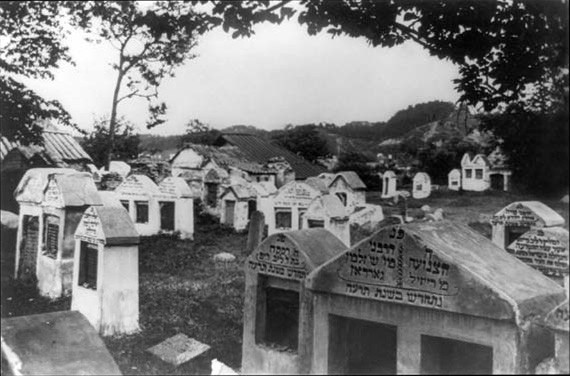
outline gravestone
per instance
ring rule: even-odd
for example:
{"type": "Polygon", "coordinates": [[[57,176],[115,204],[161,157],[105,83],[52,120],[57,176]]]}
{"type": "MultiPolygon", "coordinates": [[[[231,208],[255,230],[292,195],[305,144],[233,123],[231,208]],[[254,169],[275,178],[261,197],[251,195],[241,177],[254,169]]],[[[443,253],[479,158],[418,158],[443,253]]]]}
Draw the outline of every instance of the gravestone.
{"type": "Polygon", "coordinates": [[[449,172],[448,177],[448,189],[456,191],[459,191],[461,188],[461,170],[457,169],[454,169],[449,172]]]}
{"type": "Polygon", "coordinates": [[[178,366],[202,354],[210,349],[210,346],[202,343],[181,333],[180,333],[146,350],[164,361],[175,366],[178,366]]]}
{"type": "Polygon", "coordinates": [[[547,276],[552,278],[562,283],[563,278],[569,275],[569,233],[566,229],[559,227],[552,227],[548,228],[540,228],[532,229],[522,235],[507,247],[507,251],[528,265],[540,271],[547,276]]]}
{"type": "Polygon", "coordinates": [[[397,179],[396,175],[393,171],[389,170],[382,175],[382,189],[381,198],[391,198],[396,195],[396,191],[397,179]]]}
{"type": "Polygon", "coordinates": [[[428,197],[431,193],[431,179],[428,174],[423,172],[419,172],[414,176],[413,181],[413,185],[412,194],[413,198],[418,199],[423,199],[428,197]]]}
{"type": "Polygon", "coordinates": [[[249,224],[249,228],[246,249],[248,255],[260,244],[263,239],[264,234],[265,222],[265,217],[263,213],[259,211],[255,211],[250,219],[249,224]]]}

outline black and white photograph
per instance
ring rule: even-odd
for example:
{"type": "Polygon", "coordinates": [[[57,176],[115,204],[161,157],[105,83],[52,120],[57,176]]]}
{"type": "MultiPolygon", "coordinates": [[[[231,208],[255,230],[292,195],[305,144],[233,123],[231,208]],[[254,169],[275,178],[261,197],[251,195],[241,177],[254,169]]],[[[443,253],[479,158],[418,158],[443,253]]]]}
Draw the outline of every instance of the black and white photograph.
{"type": "Polygon", "coordinates": [[[1,376],[101,375],[550,374],[570,374],[569,155],[569,0],[175,0],[167,1],[0,1],[0,262],[1,376]]]}

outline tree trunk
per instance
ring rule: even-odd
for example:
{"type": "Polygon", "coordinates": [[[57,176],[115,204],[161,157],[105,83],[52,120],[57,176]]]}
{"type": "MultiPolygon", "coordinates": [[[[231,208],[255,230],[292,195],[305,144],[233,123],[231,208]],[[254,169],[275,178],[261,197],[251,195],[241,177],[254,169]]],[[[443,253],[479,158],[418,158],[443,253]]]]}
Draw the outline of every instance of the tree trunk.
{"type": "Polygon", "coordinates": [[[121,55],[121,62],[118,71],[119,71],[113,96],[112,104],[112,108],[111,115],[109,123],[109,146],[107,154],[106,163],[106,170],[109,171],[110,167],[110,163],[112,159],[115,143],[115,139],[116,121],[117,115],[118,97],[124,73],[122,70],[122,61],[123,59],[121,55]]]}

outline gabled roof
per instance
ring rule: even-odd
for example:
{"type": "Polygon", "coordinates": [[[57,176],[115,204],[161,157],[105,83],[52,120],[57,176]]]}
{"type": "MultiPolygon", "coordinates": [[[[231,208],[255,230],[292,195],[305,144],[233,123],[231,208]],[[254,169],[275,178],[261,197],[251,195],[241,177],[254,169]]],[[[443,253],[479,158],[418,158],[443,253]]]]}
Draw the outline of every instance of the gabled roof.
{"type": "Polygon", "coordinates": [[[160,191],[157,185],[148,176],[140,174],[135,174],[127,177],[114,191],[121,195],[125,193],[146,195],[147,196],[160,196],[160,191]]]}
{"type": "MultiPolygon", "coordinates": [[[[485,237],[464,225],[448,221],[434,222],[421,222],[384,227],[316,270],[307,278],[307,288],[319,291],[347,294],[345,283],[368,284],[374,292],[378,285],[390,289],[403,289],[399,303],[417,305],[416,297],[412,301],[407,292],[430,295],[430,304],[437,303],[433,308],[464,314],[514,321],[519,324],[549,311],[565,299],[565,290],[555,282],[512,256],[485,237]],[[402,270],[389,269],[387,264],[377,263],[375,267],[385,274],[381,281],[364,273],[352,276],[350,266],[363,260],[362,268],[368,268],[368,256],[376,256],[384,250],[396,250],[394,257],[398,256],[398,248],[404,261],[401,265],[402,270]],[[439,284],[432,286],[418,283],[420,277],[448,280],[446,290],[441,290],[439,284]],[[408,278],[408,274],[414,274],[415,279],[408,278]],[[406,276],[400,283],[399,275],[406,276]],[[433,303],[432,295],[437,298],[433,303]]],[[[382,299],[379,295],[370,294],[367,299],[382,299]]]]}
{"type": "Polygon", "coordinates": [[[43,158],[47,158],[55,165],[63,167],[67,164],[81,162],[92,162],[91,158],[73,137],[69,133],[52,128],[50,129],[44,129],[42,135],[44,142],[43,146],[32,145],[28,146],[20,146],[19,143],[9,141],[3,136],[0,143],[0,161],[2,161],[9,151],[15,148],[19,148],[23,155],[29,158],[33,155],[39,153],[43,155],[43,158]]]}
{"type": "Polygon", "coordinates": [[[14,192],[14,197],[19,202],[26,202],[40,204],[43,200],[45,187],[47,186],[49,174],[72,174],[78,172],[74,170],[65,168],[33,168],[26,171],[26,172],[20,181],[14,192]]]}
{"type": "Polygon", "coordinates": [[[362,189],[366,189],[366,186],[355,171],[342,171],[337,173],[332,181],[329,185],[329,187],[333,185],[337,179],[342,178],[347,184],[349,186],[353,189],[359,190],[362,189]]]}
{"type": "Polygon", "coordinates": [[[258,193],[253,187],[247,185],[235,184],[230,186],[226,189],[226,191],[222,194],[222,198],[224,196],[231,191],[238,199],[244,199],[253,198],[257,197],[258,193]]]}
{"type": "Polygon", "coordinates": [[[250,183],[251,187],[257,191],[257,195],[262,197],[266,197],[275,194],[277,191],[277,189],[273,183],[269,182],[254,182],[250,183]]]}
{"type": "Polygon", "coordinates": [[[564,225],[565,221],[563,217],[555,211],[546,205],[541,202],[537,201],[517,201],[519,202],[514,202],[508,205],[495,214],[493,217],[500,217],[505,216],[507,211],[511,210],[515,210],[526,209],[531,211],[537,217],[539,221],[543,222],[545,227],[561,226],[564,225]]]}
{"type": "Polygon", "coordinates": [[[124,207],[106,206],[91,206],[97,213],[105,239],[105,245],[133,245],[139,243],[139,235],[134,226],[129,214],[124,207]]]}
{"type": "Polygon", "coordinates": [[[322,193],[325,194],[329,192],[329,190],[325,180],[318,177],[310,177],[304,180],[304,182],[308,185],[316,189],[322,193]]]}
{"type": "Polygon", "coordinates": [[[190,188],[184,179],[180,177],[167,177],[160,182],[159,186],[159,190],[163,193],[176,197],[187,198],[192,198],[193,194],[190,188]]]}
{"type": "Polygon", "coordinates": [[[278,157],[282,157],[288,162],[295,173],[296,179],[305,179],[311,176],[316,176],[326,170],[323,167],[313,164],[301,157],[256,135],[235,133],[227,133],[220,136],[216,143],[219,145],[225,145],[229,144],[238,147],[241,152],[246,155],[249,160],[257,163],[264,164],[268,162],[271,158],[278,157]]]}
{"type": "Polygon", "coordinates": [[[76,172],[68,174],[61,174],[57,173],[49,176],[49,179],[55,180],[65,207],[70,207],[96,205],[101,205],[102,203],[93,179],[91,174],[86,172],[76,172]]]}
{"type": "Polygon", "coordinates": [[[331,194],[327,194],[322,196],[317,197],[313,200],[309,206],[305,215],[308,216],[314,215],[319,209],[323,211],[327,217],[334,218],[348,218],[348,214],[345,207],[337,196],[331,194]]]}

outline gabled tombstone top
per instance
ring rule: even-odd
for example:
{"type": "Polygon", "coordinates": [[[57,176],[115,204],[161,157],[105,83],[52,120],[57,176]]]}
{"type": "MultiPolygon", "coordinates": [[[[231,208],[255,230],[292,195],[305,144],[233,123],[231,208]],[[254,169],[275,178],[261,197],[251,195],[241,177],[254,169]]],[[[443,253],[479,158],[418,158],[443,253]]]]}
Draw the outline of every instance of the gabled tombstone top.
{"type": "Polygon", "coordinates": [[[343,219],[349,217],[346,209],[338,197],[335,195],[327,194],[329,195],[325,195],[317,197],[312,201],[307,210],[304,216],[311,217],[317,217],[325,216],[331,218],[336,218],[343,219]]]}
{"type": "Polygon", "coordinates": [[[295,280],[303,280],[309,272],[346,250],[346,246],[335,236],[327,230],[320,228],[314,228],[274,234],[265,239],[252,253],[246,261],[246,268],[257,273],[295,280]]]}
{"type": "Polygon", "coordinates": [[[550,328],[561,331],[568,332],[570,331],[570,327],[569,323],[570,317],[569,309],[570,307],[570,303],[568,299],[567,299],[547,314],[543,322],[543,324],[550,328]]]}
{"type": "Polygon", "coordinates": [[[514,202],[502,209],[493,216],[491,220],[491,225],[520,226],[530,226],[551,227],[564,225],[565,222],[563,217],[549,207],[542,203],[537,201],[521,201],[519,202],[514,202]]]}
{"type": "Polygon", "coordinates": [[[192,192],[190,188],[184,179],[179,177],[167,177],[160,182],[159,187],[160,192],[165,195],[174,197],[179,198],[193,198],[192,192]]]}
{"type": "Polygon", "coordinates": [[[355,190],[365,190],[366,186],[355,171],[342,171],[337,173],[329,185],[329,188],[336,184],[339,180],[343,180],[348,187],[355,190]]]}
{"type": "Polygon", "coordinates": [[[280,188],[277,193],[274,199],[274,206],[295,207],[293,206],[302,207],[307,207],[313,199],[321,194],[319,191],[303,182],[295,181],[291,181],[280,188]]]}
{"type": "Polygon", "coordinates": [[[449,177],[460,177],[461,175],[461,171],[458,169],[452,169],[448,174],[449,177]]]}
{"type": "Polygon", "coordinates": [[[396,174],[391,170],[386,170],[382,176],[385,179],[396,179],[396,174]]]}
{"type": "Polygon", "coordinates": [[[30,203],[41,204],[44,198],[44,191],[48,182],[48,178],[50,174],[72,174],[78,172],[74,170],[65,168],[32,168],[25,173],[14,192],[14,197],[19,203],[26,202],[30,203]]]}
{"type": "Polygon", "coordinates": [[[120,196],[142,196],[151,197],[160,196],[161,193],[158,187],[148,176],[144,175],[137,174],[128,176],[115,190],[120,196]]]}
{"type": "Polygon", "coordinates": [[[513,257],[486,238],[465,226],[447,221],[396,225],[385,227],[315,270],[307,279],[307,288],[317,291],[447,311],[496,319],[512,320],[518,323],[538,314],[543,314],[565,299],[565,290],[550,279],[513,257]]]}
{"type": "Polygon", "coordinates": [[[427,183],[431,182],[431,180],[428,174],[424,172],[419,172],[415,174],[413,179],[414,183],[427,183]]]}
{"type": "Polygon", "coordinates": [[[81,240],[109,245],[134,245],[139,243],[139,236],[129,215],[123,207],[92,206],[87,209],[83,215],[75,233],[75,238],[81,240]]]}
{"type": "Polygon", "coordinates": [[[77,172],[68,174],[50,174],[48,177],[48,182],[44,192],[44,199],[42,203],[45,206],[50,206],[62,208],[67,207],[77,207],[93,205],[102,205],[101,199],[98,192],[91,174],[86,172],[77,172]]]}

